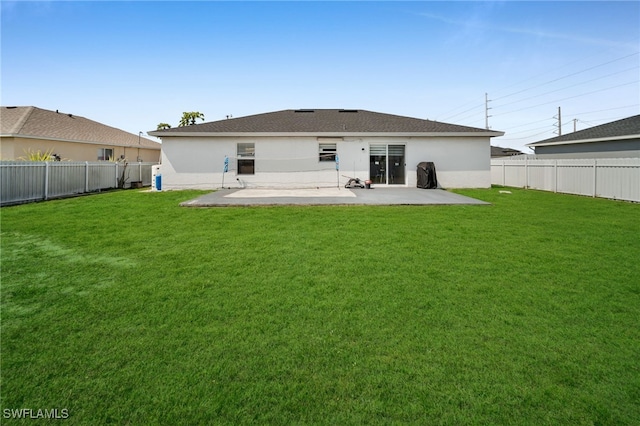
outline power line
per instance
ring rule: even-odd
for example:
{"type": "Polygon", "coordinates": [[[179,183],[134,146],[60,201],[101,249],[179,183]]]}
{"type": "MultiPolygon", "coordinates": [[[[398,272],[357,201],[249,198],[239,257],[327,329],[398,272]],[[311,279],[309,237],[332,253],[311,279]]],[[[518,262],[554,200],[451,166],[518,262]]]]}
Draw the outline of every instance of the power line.
{"type": "Polygon", "coordinates": [[[577,95],[564,98],[543,103],[531,106],[526,107],[519,109],[506,112],[500,114],[496,114],[496,116],[502,116],[516,112],[551,104],[559,102],[566,100],[584,96],[616,88],[638,83],[637,79],[636,81],[629,82],[618,85],[605,88],[577,95]]]}
{"type": "Polygon", "coordinates": [[[635,53],[621,57],[617,58],[613,60],[590,67],[567,75],[559,77],[555,79],[542,83],[538,85],[527,88],[510,94],[499,97],[495,99],[496,101],[502,99],[536,88],[567,78],[573,76],[580,74],[584,72],[592,70],[608,64],[616,62],[639,54],[640,52],[635,52],[635,53]]]}
{"type": "Polygon", "coordinates": [[[538,136],[552,132],[551,128],[547,130],[533,135],[532,135],[516,138],[509,138],[499,139],[502,141],[513,141],[527,139],[533,138],[537,136],[538,136]]]}
{"type": "Polygon", "coordinates": [[[627,69],[596,78],[578,83],[568,86],[563,87],[559,89],[554,90],[526,98],[519,100],[500,105],[497,105],[497,107],[502,107],[525,101],[536,98],[553,93],[569,89],[570,88],[585,84],[625,72],[632,70],[638,69],[640,67],[633,67],[627,69]]]}
{"type": "Polygon", "coordinates": [[[446,116],[441,119],[443,120],[449,120],[456,117],[460,115],[476,109],[484,105],[485,105],[484,102],[483,103],[474,105],[473,107],[461,112],[451,116],[446,116]]]}
{"type": "MultiPolygon", "coordinates": [[[[507,133],[510,135],[524,133],[531,132],[544,129],[548,129],[549,127],[549,125],[545,126],[544,126],[531,129],[523,130],[516,132],[511,132],[507,130],[505,130],[505,133],[507,133]]],[[[544,121],[548,121],[551,119],[547,119],[544,121]]]]}
{"type": "MultiPolygon", "coordinates": [[[[518,91],[494,98],[492,101],[497,101],[503,99],[558,81],[613,63],[638,55],[640,52],[634,52],[634,53],[620,57],[568,74],[562,76],[518,91]]],[[[472,104],[473,101],[452,109],[445,113],[438,116],[438,120],[450,120],[474,110],[479,110],[482,106],[486,106],[486,103],[476,103],[471,107],[462,111],[451,115],[453,112],[472,104]]],[[[503,91],[509,87],[513,87],[536,78],[566,67],[582,60],[584,58],[570,62],[567,64],[549,71],[535,75],[529,78],[508,86],[502,89],[498,89],[497,92],[503,91]]],[[[621,71],[604,76],[571,86],[572,87],[620,73],[625,71],[621,71]]],[[[503,106],[508,105],[541,96],[543,95],[537,95],[532,97],[502,105],[503,106]]],[[[626,71],[638,68],[638,66],[625,70],[626,71]]],[[[546,93],[546,94],[566,89],[566,88],[546,93]]],[[[464,116],[461,120],[470,116],[464,116]]],[[[590,94],[596,92],[588,92],[590,94]]]]}
{"type": "Polygon", "coordinates": [[[618,116],[614,117],[596,119],[597,123],[591,122],[593,121],[588,121],[580,119],[577,121],[587,124],[591,126],[597,126],[606,123],[622,119],[618,116]]]}
{"type": "MultiPolygon", "coordinates": [[[[544,122],[549,122],[553,118],[545,118],[545,119],[533,121],[518,125],[504,128],[503,130],[510,135],[523,133],[536,131],[548,127],[546,126],[542,127],[538,127],[522,130],[515,132],[510,131],[510,129],[514,129],[544,122]]],[[[633,104],[620,107],[604,109],[592,111],[574,113],[570,114],[575,117],[580,116],[603,112],[605,112],[622,109],[638,106],[638,104],[633,104]]],[[[605,122],[612,121],[620,118],[620,116],[617,116],[609,118],[602,118],[595,121],[605,122]]],[[[592,123],[582,119],[572,119],[562,124],[566,125],[570,124],[573,120],[577,120],[586,124],[596,125],[592,123]]]]}
{"type": "Polygon", "coordinates": [[[519,125],[510,127],[511,128],[516,128],[526,126],[533,124],[535,124],[547,121],[550,119],[548,118],[546,118],[546,119],[534,121],[532,122],[528,122],[524,124],[519,125]]]}
{"type": "MultiPolygon", "coordinates": [[[[529,132],[533,132],[540,129],[547,128],[545,131],[520,137],[514,138],[508,137],[499,139],[502,141],[508,142],[515,141],[520,141],[526,139],[532,139],[551,132],[555,133],[550,127],[540,127],[517,132],[509,132],[508,129],[504,132],[509,135],[519,134],[529,132]]],[[[607,123],[624,118],[619,116],[615,116],[613,117],[596,119],[591,121],[575,118],[562,123],[565,126],[574,123],[574,131],[578,131],[576,128],[575,123],[583,123],[591,127],[607,123]]],[[[604,111],[613,110],[622,108],[612,108],[603,110],[604,111]]],[[[552,126],[557,129],[557,123],[552,126]]]]}
{"type": "MultiPolygon", "coordinates": [[[[497,90],[498,95],[502,91],[504,91],[509,88],[520,85],[520,84],[525,83],[538,77],[553,73],[558,70],[565,68],[571,65],[597,56],[604,52],[608,52],[607,48],[594,53],[586,58],[581,56],[581,57],[573,61],[567,63],[558,67],[554,68],[538,74],[524,79],[518,82],[497,90]]],[[[639,51],[629,56],[632,56],[639,53],[639,51]]],[[[511,95],[506,95],[502,97],[510,96],[511,95]]]]}
{"type": "Polygon", "coordinates": [[[636,104],[629,105],[618,107],[605,109],[592,111],[586,112],[582,112],[574,114],[575,115],[586,115],[595,113],[604,112],[621,109],[623,109],[640,106],[640,104],[636,103],[636,104]]]}
{"type": "MultiPolygon", "coordinates": [[[[473,103],[477,101],[472,101],[464,104],[460,106],[454,108],[444,113],[437,115],[438,119],[443,116],[443,119],[448,119],[449,115],[455,111],[459,109],[464,108],[473,103]]],[[[456,117],[455,116],[463,113],[467,111],[464,111],[452,116],[452,117],[456,117]]],[[[477,107],[477,105],[473,107],[472,108],[472,109],[477,107]]]]}

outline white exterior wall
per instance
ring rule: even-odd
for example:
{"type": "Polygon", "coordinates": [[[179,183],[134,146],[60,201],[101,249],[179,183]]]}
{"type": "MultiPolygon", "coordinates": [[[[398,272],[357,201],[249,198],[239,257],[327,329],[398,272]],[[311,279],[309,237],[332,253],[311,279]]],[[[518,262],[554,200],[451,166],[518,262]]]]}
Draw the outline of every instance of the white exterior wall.
{"type": "Polygon", "coordinates": [[[369,145],[374,144],[405,145],[405,166],[406,186],[415,187],[417,182],[416,171],[418,163],[425,161],[435,162],[439,184],[445,188],[481,188],[490,187],[491,181],[490,152],[490,139],[486,137],[345,137],[334,140],[312,137],[172,137],[162,139],[162,189],[184,189],[188,188],[213,189],[222,187],[224,160],[225,156],[229,156],[229,170],[224,176],[224,187],[319,187],[344,186],[350,176],[364,180],[369,178],[369,145]],[[255,142],[255,175],[237,175],[237,143],[247,143],[255,142]],[[340,170],[336,171],[334,162],[318,162],[319,143],[336,143],[340,166],[340,170]]]}
{"type": "Polygon", "coordinates": [[[438,183],[444,188],[489,188],[491,184],[490,137],[458,137],[452,138],[442,137],[440,138],[412,138],[406,152],[407,160],[407,174],[409,179],[408,186],[415,187],[417,183],[416,171],[418,163],[425,161],[429,161],[435,164],[438,183]]]}

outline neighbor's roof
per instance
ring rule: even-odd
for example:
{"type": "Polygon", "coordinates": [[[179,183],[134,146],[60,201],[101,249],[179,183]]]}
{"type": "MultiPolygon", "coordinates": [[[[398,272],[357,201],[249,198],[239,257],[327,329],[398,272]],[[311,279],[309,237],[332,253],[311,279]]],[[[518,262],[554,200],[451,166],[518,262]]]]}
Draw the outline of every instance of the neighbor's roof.
{"type": "Polygon", "coordinates": [[[608,141],[640,138],[640,114],[612,122],[556,137],[533,143],[527,144],[527,146],[538,146],[555,145],[579,143],[608,141]]]}
{"type": "Polygon", "coordinates": [[[147,132],[151,135],[160,137],[205,135],[214,136],[222,134],[228,135],[255,134],[294,134],[333,135],[338,136],[352,134],[363,134],[380,133],[433,135],[448,134],[452,133],[479,136],[500,136],[504,133],[483,129],[456,125],[421,119],[361,110],[327,109],[305,109],[303,110],[285,110],[180,127],[157,131],[147,132]]]}
{"type": "Polygon", "coordinates": [[[138,141],[145,148],[160,150],[161,144],[128,132],[93,121],[83,117],[71,114],[47,110],[31,106],[25,107],[0,107],[0,135],[5,136],[33,138],[97,144],[115,146],[138,146],[138,141]]]}
{"type": "Polygon", "coordinates": [[[523,154],[522,152],[511,148],[506,148],[494,146],[491,146],[491,157],[503,157],[508,156],[519,155],[523,154]]]}

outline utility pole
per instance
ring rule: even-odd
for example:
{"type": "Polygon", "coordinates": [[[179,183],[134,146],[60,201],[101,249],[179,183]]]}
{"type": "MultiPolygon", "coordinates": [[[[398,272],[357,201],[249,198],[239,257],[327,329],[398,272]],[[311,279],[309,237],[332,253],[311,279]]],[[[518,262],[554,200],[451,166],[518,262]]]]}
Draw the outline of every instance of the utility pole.
{"type": "Polygon", "coordinates": [[[557,117],[555,116],[552,118],[557,118],[558,122],[557,121],[558,132],[558,136],[560,136],[562,135],[562,131],[561,124],[562,126],[561,115],[561,107],[558,107],[558,112],[557,117]]]}
{"type": "Polygon", "coordinates": [[[562,128],[561,111],[561,107],[558,107],[558,135],[561,136],[562,136],[562,128]]]}
{"type": "Polygon", "coordinates": [[[488,122],[489,117],[491,117],[488,112],[489,112],[489,109],[491,109],[488,105],[490,101],[488,98],[488,95],[489,94],[485,93],[485,127],[488,131],[489,129],[489,120],[488,122]]]}

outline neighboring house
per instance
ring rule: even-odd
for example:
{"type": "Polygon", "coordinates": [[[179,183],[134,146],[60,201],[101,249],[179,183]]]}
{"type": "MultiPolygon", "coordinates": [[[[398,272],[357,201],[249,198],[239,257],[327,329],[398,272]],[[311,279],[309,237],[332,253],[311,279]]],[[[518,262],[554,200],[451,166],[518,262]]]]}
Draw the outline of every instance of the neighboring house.
{"type": "Polygon", "coordinates": [[[372,180],[374,184],[416,187],[417,165],[421,162],[435,162],[439,184],[444,188],[490,187],[490,138],[504,135],[501,132],[362,110],[305,109],[301,110],[286,110],[157,131],[148,133],[162,139],[162,186],[167,189],[192,188],[239,187],[315,187],[344,186],[350,177],[372,180]],[[223,174],[226,157],[228,161],[228,172],[223,174]]]}
{"type": "Polygon", "coordinates": [[[640,114],[623,119],[556,137],[526,145],[534,148],[536,156],[540,158],[640,158],[640,114]]]}
{"type": "Polygon", "coordinates": [[[520,151],[510,148],[504,148],[495,146],[491,146],[491,158],[499,158],[508,157],[516,155],[521,155],[524,154],[520,151]]]}
{"type": "Polygon", "coordinates": [[[111,159],[125,159],[129,161],[158,162],[160,158],[161,145],[138,134],[133,134],[76,115],[29,106],[27,107],[0,107],[0,160],[16,160],[27,155],[28,151],[50,152],[63,160],[78,161],[107,161],[111,159]]]}

